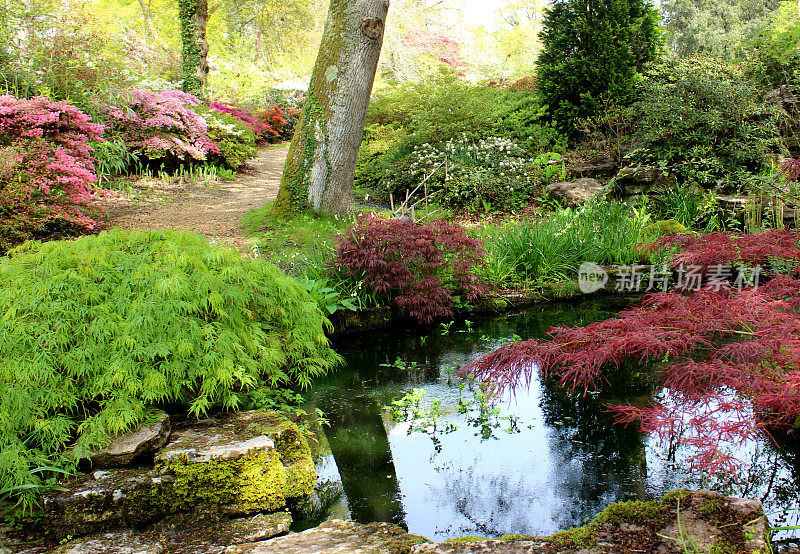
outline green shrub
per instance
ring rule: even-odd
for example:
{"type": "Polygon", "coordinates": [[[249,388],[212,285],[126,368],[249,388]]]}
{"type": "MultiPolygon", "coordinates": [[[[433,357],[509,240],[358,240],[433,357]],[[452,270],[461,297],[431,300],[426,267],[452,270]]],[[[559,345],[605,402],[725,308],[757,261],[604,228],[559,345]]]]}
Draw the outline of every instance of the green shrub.
{"type": "Polygon", "coordinates": [[[248,125],[229,113],[222,113],[204,108],[195,110],[206,119],[208,137],[219,146],[221,160],[227,167],[233,170],[237,170],[249,159],[256,157],[257,153],[255,133],[248,125]]]}
{"type": "Polygon", "coordinates": [[[355,171],[354,188],[360,193],[374,196],[379,190],[392,161],[400,157],[398,150],[402,150],[405,145],[409,144],[408,133],[401,128],[390,125],[381,125],[376,124],[365,127],[362,143],[358,153],[355,171]]]}
{"type": "Polygon", "coordinates": [[[505,89],[476,85],[460,81],[454,74],[449,73],[430,83],[414,83],[378,92],[370,103],[367,119],[370,124],[393,125],[401,127],[414,137],[414,144],[446,140],[467,133],[469,138],[479,139],[491,135],[503,110],[500,98],[506,94],[505,89]]]}
{"type": "Polygon", "coordinates": [[[510,91],[502,98],[505,102],[502,116],[498,123],[496,134],[512,140],[522,147],[531,152],[555,151],[565,153],[567,145],[567,137],[559,132],[551,122],[545,122],[546,108],[543,104],[539,94],[528,92],[518,92],[510,91]]]}
{"type": "MultiPolygon", "coordinates": [[[[533,90],[482,84],[477,85],[461,81],[453,74],[444,74],[438,79],[429,83],[407,85],[383,90],[371,101],[367,118],[368,122],[359,154],[355,182],[358,189],[378,195],[378,200],[385,201],[389,198],[383,182],[388,175],[403,175],[408,169],[416,150],[430,144],[443,144],[449,141],[466,141],[476,143],[494,137],[512,140],[518,147],[527,152],[538,153],[545,151],[564,152],[567,139],[548,123],[542,120],[544,112],[537,93],[533,90]]],[[[419,180],[395,186],[400,193],[419,184],[419,180]]],[[[502,182],[501,176],[494,174],[488,179],[502,182]]],[[[486,178],[480,176],[477,180],[486,183],[486,178]]]]}
{"type": "Polygon", "coordinates": [[[716,59],[699,57],[684,60],[672,59],[655,65],[646,72],[645,78],[637,88],[638,101],[631,108],[635,128],[634,139],[639,148],[627,155],[637,163],[658,165],[678,175],[682,181],[696,183],[707,188],[723,184],[732,189],[748,174],[758,173],[763,164],[763,156],[778,139],[777,119],[760,102],[761,96],[753,84],[744,78],[740,67],[716,59]]]}
{"type": "MultiPolygon", "coordinates": [[[[25,243],[0,262],[0,489],[40,485],[43,477],[34,471],[39,465],[70,468],[76,459],[143,421],[153,406],[181,404],[197,417],[216,407],[236,409],[247,392],[262,386],[309,385],[314,377],[322,375],[338,363],[339,357],[331,350],[324,332],[325,318],[303,287],[271,264],[242,258],[236,251],[210,245],[205,238],[189,233],[163,232],[127,232],[117,229],[71,242],[25,243]]],[[[36,498],[23,489],[22,500],[29,505],[36,498]]]]}
{"type": "Polygon", "coordinates": [[[574,121],[596,115],[604,101],[612,104],[625,105],[632,99],[633,86],[644,64],[656,58],[659,48],[658,13],[646,0],[590,0],[586,1],[568,0],[555,0],[546,11],[542,34],[543,49],[537,61],[538,87],[547,112],[561,131],[574,136],[576,132],[574,121]]]}

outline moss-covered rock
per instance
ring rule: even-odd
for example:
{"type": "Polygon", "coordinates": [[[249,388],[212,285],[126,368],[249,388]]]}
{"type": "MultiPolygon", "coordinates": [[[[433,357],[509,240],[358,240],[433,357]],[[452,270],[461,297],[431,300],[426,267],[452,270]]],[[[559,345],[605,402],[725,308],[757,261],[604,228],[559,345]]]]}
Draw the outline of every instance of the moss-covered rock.
{"type": "Polygon", "coordinates": [[[129,466],[134,461],[145,456],[151,456],[167,443],[171,429],[170,418],[166,413],[157,413],[152,419],[131,432],[115,437],[107,447],[90,455],[91,464],[94,469],[129,466]]]}
{"type": "Polygon", "coordinates": [[[140,526],[160,519],[170,514],[201,511],[231,515],[243,515],[261,512],[274,512],[285,508],[287,500],[312,493],[316,476],[309,446],[298,427],[277,412],[255,410],[179,425],[172,434],[172,440],[156,456],[155,466],[131,470],[99,471],[65,484],[67,490],[45,496],[44,515],[50,536],[59,539],[70,536],[80,536],[125,526],[140,526]]]}
{"type": "Polygon", "coordinates": [[[665,220],[660,220],[653,223],[647,227],[647,231],[652,234],[656,235],[660,237],[673,235],[676,234],[685,234],[692,233],[682,224],[674,219],[669,219],[665,220]]]}
{"type": "Polygon", "coordinates": [[[172,500],[172,480],[170,476],[158,475],[150,469],[98,471],[63,485],[66,490],[46,495],[43,500],[43,513],[47,526],[47,533],[52,537],[59,539],[70,536],[79,536],[118,527],[135,526],[155,520],[177,509],[177,505],[172,500]]]}
{"type": "Polygon", "coordinates": [[[55,553],[62,554],[104,553],[171,554],[217,554],[234,545],[264,541],[287,532],[292,522],[292,516],[286,512],[279,512],[271,514],[260,514],[250,517],[230,519],[213,511],[188,514],[177,514],[169,517],[148,528],[134,531],[130,529],[101,533],[70,541],[56,548],[55,553]]]}
{"type": "Polygon", "coordinates": [[[174,477],[173,492],[181,504],[188,506],[204,505],[217,507],[227,514],[244,514],[275,511],[284,507],[287,499],[311,494],[316,477],[313,462],[308,444],[297,426],[277,412],[257,410],[228,415],[204,421],[173,433],[173,439],[156,457],[156,466],[160,472],[174,477]]]}
{"type": "Polygon", "coordinates": [[[650,553],[693,552],[714,554],[733,553],[753,553],[766,554],[768,550],[766,539],[766,521],[759,501],[724,497],[715,491],[672,491],[659,500],[619,502],[611,505],[586,525],[562,531],[548,537],[534,537],[510,535],[495,539],[483,539],[479,537],[466,537],[439,544],[425,544],[411,548],[412,554],[478,554],[482,553],[505,554],[590,554],[646,552],[650,553]]]}

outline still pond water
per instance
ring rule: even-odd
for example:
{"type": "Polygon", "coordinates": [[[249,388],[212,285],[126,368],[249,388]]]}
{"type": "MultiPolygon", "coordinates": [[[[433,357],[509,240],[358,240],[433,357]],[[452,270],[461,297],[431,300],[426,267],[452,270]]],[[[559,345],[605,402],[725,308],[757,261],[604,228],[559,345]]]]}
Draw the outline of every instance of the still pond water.
{"type": "MultiPolygon", "coordinates": [[[[610,399],[565,394],[557,385],[537,379],[498,404],[496,413],[486,405],[481,415],[480,389],[462,381],[453,372],[477,355],[513,340],[541,337],[551,325],[581,325],[614,316],[628,301],[608,300],[542,306],[519,314],[454,322],[451,326],[439,326],[422,336],[406,330],[373,332],[340,340],[335,346],[347,361],[343,368],[316,385],[308,396],[316,407],[324,411],[330,424],[317,439],[319,484],[329,497],[339,498],[330,517],[349,517],[360,522],[387,521],[434,540],[466,535],[497,536],[508,533],[544,535],[581,523],[615,501],[652,498],[675,488],[710,486],[726,493],[762,499],[773,523],[797,525],[800,505],[800,466],[790,456],[767,443],[742,445],[739,456],[749,460],[746,474],[730,485],[702,481],[680,464],[680,450],[673,461],[669,447],[641,435],[635,428],[613,425],[602,404],[610,399]],[[411,422],[394,417],[388,407],[408,394],[406,407],[416,388],[417,411],[438,416],[411,422]]],[[[625,392],[617,392],[614,401],[625,400],[625,392]]]]}

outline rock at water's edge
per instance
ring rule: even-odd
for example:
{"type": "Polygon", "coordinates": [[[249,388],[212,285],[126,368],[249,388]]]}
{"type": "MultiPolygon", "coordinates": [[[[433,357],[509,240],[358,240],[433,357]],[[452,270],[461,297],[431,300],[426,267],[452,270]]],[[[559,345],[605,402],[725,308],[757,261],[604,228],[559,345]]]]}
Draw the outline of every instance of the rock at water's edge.
{"type": "Polygon", "coordinates": [[[171,477],[158,475],[150,469],[128,470],[113,470],[95,471],[93,474],[65,484],[66,491],[53,492],[43,498],[43,512],[49,534],[56,538],[78,536],[119,527],[136,526],[156,520],[174,510],[169,501],[172,482],[171,477]]]}
{"type": "Polygon", "coordinates": [[[187,506],[205,505],[216,506],[225,514],[236,515],[278,511],[284,507],[288,498],[295,498],[310,494],[313,490],[316,475],[309,447],[301,431],[280,413],[260,410],[226,415],[197,423],[173,433],[173,439],[156,457],[156,466],[164,473],[175,476],[174,493],[187,506]]]}
{"type": "Polygon", "coordinates": [[[56,549],[57,554],[166,554],[168,549],[160,542],[143,541],[133,531],[125,530],[96,535],[84,540],[71,542],[56,549]]]}
{"type": "Polygon", "coordinates": [[[262,542],[232,546],[224,551],[228,554],[341,554],[347,553],[380,554],[400,554],[407,553],[413,545],[428,541],[422,537],[410,534],[398,526],[387,523],[360,524],[349,520],[330,520],[313,529],[262,542]]]}

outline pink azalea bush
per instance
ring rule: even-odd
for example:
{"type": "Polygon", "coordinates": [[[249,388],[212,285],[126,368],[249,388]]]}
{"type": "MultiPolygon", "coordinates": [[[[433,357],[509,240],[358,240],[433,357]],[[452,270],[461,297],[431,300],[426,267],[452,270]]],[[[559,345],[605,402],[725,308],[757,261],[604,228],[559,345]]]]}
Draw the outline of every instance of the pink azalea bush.
{"type": "Polygon", "coordinates": [[[125,102],[120,106],[106,105],[102,107],[107,115],[111,134],[122,138],[132,153],[151,160],[162,159],[177,161],[205,160],[209,154],[220,154],[219,146],[208,136],[206,120],[191,108],[201,105],[200,100],[193,95],[176,90],[157,92],[136,89],[129,92],[125,102]]]}
{"type": "Polygon", "coordinates": [[[263,138],[270,134],[275,136],[279,133],[266,122],[260,121],[245,109],[233,103],[218,101],[212,101],[208,107],[212,110],[221,113],[226,113],[231,115],[245,124],[254,132],[257,137],[263,138]]]}
{"type": "Polygon", "coordinates": [[[93,185],[97,180],[89,141],[102,140],[103,126],[91,122],[91,118],[67,102],[54,102],[47,98],[18,99],[4,94],[0,99],[0,252],[16,243],[48,232],[48,228],[68,226],[77,227],[79,232],[92,231],[100,225],[101,212],[95,204],[96,198],[93,185]]]}

